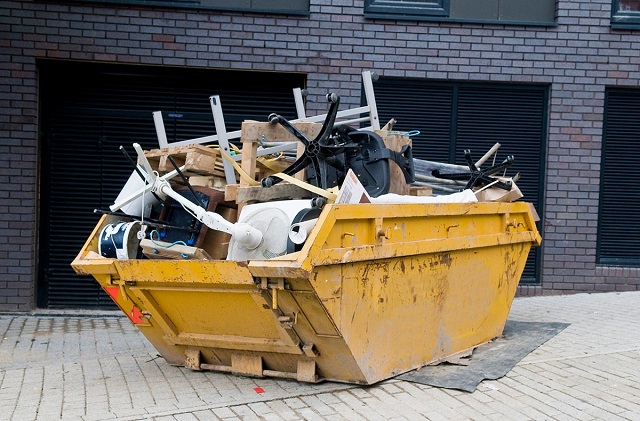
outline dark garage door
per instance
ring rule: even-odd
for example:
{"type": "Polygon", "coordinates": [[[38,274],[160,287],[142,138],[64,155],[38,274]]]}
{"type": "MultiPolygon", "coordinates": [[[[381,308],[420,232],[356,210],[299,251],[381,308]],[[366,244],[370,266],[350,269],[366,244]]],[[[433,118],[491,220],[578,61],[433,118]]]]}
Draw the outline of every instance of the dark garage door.
{"type": "MultiPolygon", "coordinates": [[[[449,82],[436,82],[416,79],[380,78],[374,85],[381,125],[393,117],[398,121],[394,129],[409,131],[418,130],[421,134],[413,138],[414,156],[421,159],[465,165],[463,150],[470,149],[474,160],[478,159],[498,141],[502,146],[498,152],[498,157],[501,161],[508,155],[515,155],[515,162],[509,170],[510,175],[520,172],[521,178],[518,184],[524,195],[524,199],[533,203],[542,218],[544,167],[546,148],[548,87],[535,85],[480,84],[449,82]]],[[[521,283],[526,284],[536,284],[540,281],[538,261],[541,249],[537,247],[530,255],[521,283]]]]}
{"type": "Polygon", "coordinates": [[[169,142],[214,134],[215,130],[208,100],[210,95],[220,95],[228,131],[238,130],[243,119],[265,120],[269,113],[276,112],[289,117],[296,117],[292,89],[305,85],[305,75],[135,66],[118,66],[43,61],[39,65],[41,94],[41,131],[40,152],[41,168],[38,285],[38,306],[42,308],[112,308],[111,300],[102,291],[92,277],[75,275],[70,264],[99,219],[93,209],[108,209],[131,172],[131,168],[118,148],[122,144],[132,153],[131,143],[138,142],[145,148],[158,148],[151,112],[159,110],[163,111],[169,142]]]}

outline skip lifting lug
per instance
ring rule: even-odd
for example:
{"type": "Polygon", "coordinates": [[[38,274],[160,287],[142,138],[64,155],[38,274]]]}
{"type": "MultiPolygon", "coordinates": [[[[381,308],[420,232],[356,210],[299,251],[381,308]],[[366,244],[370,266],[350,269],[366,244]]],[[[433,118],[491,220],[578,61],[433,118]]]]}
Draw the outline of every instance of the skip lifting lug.
{"type": "Polygon", "coordinates": [[[259,288],[262,290],[272,289],[273,290],[286,290],[290,289],[289,284],[285,283],[284,278],[275,278],[277,281],[275,282],[269,282],[270,278],[272,281],[274,278],[262,277],[259,280],[259,288]]]}
{"type": "Polygon", "coordinates": [[[289,289],[289,286],[284,282],[284,278],[277,278],[277,283],[269,283],[269,278],[260,278],[260,289],[264,291],[271,289],[271,301],[272,299],[271,308],[274,310],[278,309],[278,290],[284,290],[289,289]]]}

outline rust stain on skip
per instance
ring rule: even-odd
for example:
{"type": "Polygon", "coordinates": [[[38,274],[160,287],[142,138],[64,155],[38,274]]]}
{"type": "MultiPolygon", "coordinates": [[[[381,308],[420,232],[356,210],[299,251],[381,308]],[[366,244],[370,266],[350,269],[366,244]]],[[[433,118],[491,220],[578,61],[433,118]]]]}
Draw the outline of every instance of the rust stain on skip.
{"type": "Polygon", "coordinates": [[[405,274],[406,270],[404,260],[400,260],[395,262],[393,268],[395,271],[399,271],[398,270],[404,274],[405,274]]]}
{"type": "Polygon", "coordinates": [[[376,276],[376,279],[379,279],[382,283],[386,283],[388,278],[389,264],[388,262],[373,262],[371,263],[366,263],[364,271],[362,277],[362,282],[363,286],[366,285],[367,281],[371,281],[375,279],[369,279],[369,274],[372,269],[375,272],[382,269],[386,273],[382,277],[376,276]]]}
{"type": "Polygon", "coordinates": [[[443,253],[445,254],[440,254],[438,259],[436,260],[432,260],[428,265],[432,268],[439,265],[443,265],[449,267],[451,267],[452,263],[451,253],[443,253]]]}

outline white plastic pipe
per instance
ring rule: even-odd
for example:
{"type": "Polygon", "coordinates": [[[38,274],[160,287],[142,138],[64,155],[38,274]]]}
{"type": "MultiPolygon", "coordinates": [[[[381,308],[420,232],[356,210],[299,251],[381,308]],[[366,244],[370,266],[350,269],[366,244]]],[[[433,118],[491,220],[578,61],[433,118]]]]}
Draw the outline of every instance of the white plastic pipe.
{"type": "Polygon", "coordinates": [[[295,244],[301,244],[305,242],[307,238],[309,233],[314,227],[318,220],[317,218],[308,220],[297,223],[291,225],[289,233],[289,239],[295,244]]]}
{"type": "Polygon", "coordinates": [[[231,234],[235,239],[249,249],[255,249],[261,242],[263,237],[261,232],[255,228],[247,224],[235,224],[228,221],[218,214],[214,212],[207,211],[202,207],[192,202],[173,190],[167,181],[161,181],[158,190],[162,195],[168,196],[175,200],[192,213],[195,217],[209,228],[231,234]]]}

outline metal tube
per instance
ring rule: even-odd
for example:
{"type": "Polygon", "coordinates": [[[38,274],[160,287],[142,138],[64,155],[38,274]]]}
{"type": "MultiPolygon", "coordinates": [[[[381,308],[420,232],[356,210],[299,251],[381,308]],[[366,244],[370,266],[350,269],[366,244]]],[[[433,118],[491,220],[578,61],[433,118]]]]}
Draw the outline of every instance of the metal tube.
{"type": "Polygon", "coordinates": [[[475,166],[479,168],[481,165],[499,149],[501,145],[500,143],[497,143],[475,163],[475,166]]]}

